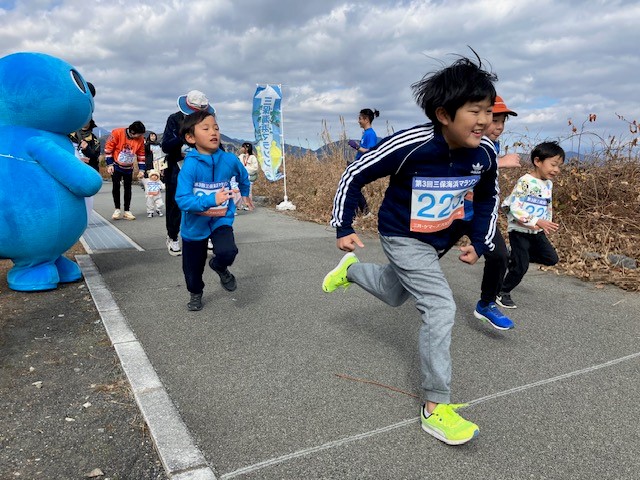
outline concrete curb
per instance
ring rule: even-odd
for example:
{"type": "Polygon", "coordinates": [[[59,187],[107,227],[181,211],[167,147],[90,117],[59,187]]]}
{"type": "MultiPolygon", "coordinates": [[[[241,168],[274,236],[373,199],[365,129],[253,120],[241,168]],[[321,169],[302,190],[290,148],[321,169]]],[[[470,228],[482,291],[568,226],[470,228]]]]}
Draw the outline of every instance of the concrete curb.
{"type": "Polygon", "coordinates": [[[76,259],[83,273],[84,278],[109,337],[131,386],[135,399],[147,425],[165,470],[172,480],[216,480],[215,474],[208,465],[201,451],[195,444],[188,430],[175,406],[172,402],[140,343],[135,336],[102,278],[96,266],[89,255],[77,255],[76,259]]]}

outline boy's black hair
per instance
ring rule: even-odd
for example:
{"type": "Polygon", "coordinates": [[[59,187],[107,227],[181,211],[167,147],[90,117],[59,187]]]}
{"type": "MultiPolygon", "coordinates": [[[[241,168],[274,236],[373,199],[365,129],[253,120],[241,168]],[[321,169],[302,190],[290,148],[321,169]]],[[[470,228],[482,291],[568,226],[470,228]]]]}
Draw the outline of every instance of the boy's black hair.
{"type": "Polygon", "coordinates": [[[146,130],[145,125],[140,121],[134,121],[128,128],[129,133],[132,134],[144,134],[146,130]]]}
{"type": "Polygon", "coordinates": [[[565,159],[565,152],[555,140],[551,142],[544,142],[539,144],[535,146],[531,153],[531,163],[535,166],[534,158],[538,158],[541,162],[548,158],[551,158],[557,156],[561,157],[563,164],[565,159]]]}
{"type": "Polygon", "coordinates": [[[215,115],[211,114],[208,110],[200,110],[185,116],[181,124],[180,135],[183,140],[191,146],[194,145],[186,141],[186,134],[194,135],[195,130],[195,126],[203,121],[208,117],[211,116],[215,118],[215,115]]]}
{"type": "Polygon", "coordinates": [[[497,81],[496,75],[483,69],[482,63],[478,56],[477,64],[468,58],[462,57],[451,65],[440,70],[426,75],[418,82],[414,83],[411,87],[417,104],[434,124],[441,125],[436,116],[436,108],[443,107],[450,117],[455,121],[455,115],[458,109],[468,102],[477,102],[488,98],[493,106],[495,101],[496,91],[493,82],[497,81]]]}

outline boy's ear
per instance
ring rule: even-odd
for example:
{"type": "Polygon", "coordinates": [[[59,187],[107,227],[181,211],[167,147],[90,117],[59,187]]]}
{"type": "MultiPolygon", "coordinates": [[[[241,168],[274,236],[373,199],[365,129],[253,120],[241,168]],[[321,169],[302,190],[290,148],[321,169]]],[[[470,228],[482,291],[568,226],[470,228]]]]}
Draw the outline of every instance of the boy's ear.
{"type": "Polygon", "coordinates": [[[451,122],[451,119],[448,113],[444,107],[437,107],[435,111],[435,114],[437,119],[440,123],[441,125],[446,126],[451,122]]]}
{"type": "Polygon", "coordinates": [[[194,135],[190,133],[186,133],[184,136],[186,143],[190,145],[191,146],[195,144],[195,139],[194,135]]]}

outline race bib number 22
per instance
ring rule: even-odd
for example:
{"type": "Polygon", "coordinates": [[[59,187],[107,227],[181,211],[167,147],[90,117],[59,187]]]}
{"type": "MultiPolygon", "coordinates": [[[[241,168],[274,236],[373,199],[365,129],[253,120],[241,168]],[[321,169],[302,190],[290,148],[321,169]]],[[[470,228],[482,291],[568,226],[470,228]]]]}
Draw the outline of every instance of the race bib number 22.
{"type": "Polygon", "coordinates": [[[478,183],[480,175],[460,177],[414,177],[412,183],[410,230],[414,232],[430,233],[446,229],[456,220],[464,218],[465,214],[464,205],[464,197],[478,183]]]}

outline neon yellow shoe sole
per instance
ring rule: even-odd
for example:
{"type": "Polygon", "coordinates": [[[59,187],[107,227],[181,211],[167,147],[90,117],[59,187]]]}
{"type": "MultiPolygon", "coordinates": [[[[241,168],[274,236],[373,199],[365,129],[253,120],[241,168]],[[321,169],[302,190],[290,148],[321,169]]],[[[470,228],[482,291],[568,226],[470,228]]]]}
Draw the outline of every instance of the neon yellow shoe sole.
{"type": "Polygon", "coordinates": [[[328,293],[332,292],[340,287],[347,288],[350,284],[347,278],[347,270],[352,264],[360,262],[354,253],[350,252],[345,254],[336,267],[327,274],[324,278],[322,285],[323,290],[328,293]]]}
{"type": "Polygon", "coordinates": [[[478,426],[460,416],[456,410],[468,404],[438,404],[431,414],[426,418],[424,414],[424,406],[421,410],[421,425],[423,430],[436,438],[449,445],[461,445],[466,443],[479,435],[479,430],[478,426]]]}

